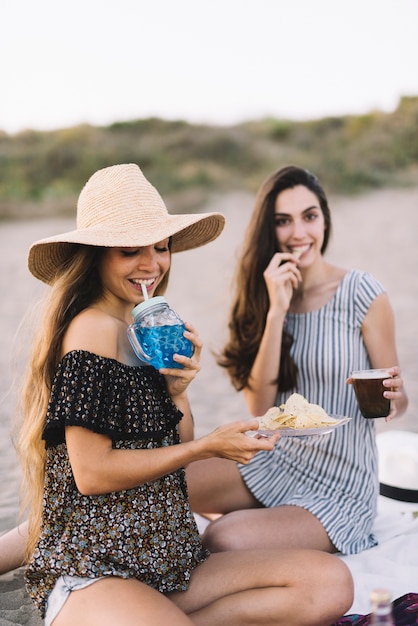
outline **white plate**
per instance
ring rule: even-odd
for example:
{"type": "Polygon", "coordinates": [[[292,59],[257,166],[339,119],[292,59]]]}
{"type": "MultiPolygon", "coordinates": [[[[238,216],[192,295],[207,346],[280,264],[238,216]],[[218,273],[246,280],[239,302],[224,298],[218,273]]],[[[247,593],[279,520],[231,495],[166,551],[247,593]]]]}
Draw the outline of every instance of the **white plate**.
{"type": "Polygon", "coordinates": [[[269,437],[278,433],[280,433],[281,437],[302,437],[324,435],[328,434],[347,423],[352,419],[347,417],[331,416],[338,420],[335,424],[331,424],[325,426],[307,429],[299,429],[284,427],[273,430],[261,429],[254,431],[248,431],[248,434],[252,436],[260,436],[269,437]]]}

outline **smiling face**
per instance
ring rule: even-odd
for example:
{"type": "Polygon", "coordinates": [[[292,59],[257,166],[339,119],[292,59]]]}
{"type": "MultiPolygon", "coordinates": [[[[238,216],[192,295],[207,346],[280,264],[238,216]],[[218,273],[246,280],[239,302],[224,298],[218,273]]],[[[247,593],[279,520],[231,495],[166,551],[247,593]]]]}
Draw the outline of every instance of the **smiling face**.
{"type": "Polygon", "coordinates": [[[169,238],[153,245],[136,248],[108,248],[104,250],[99,268],[105,298],[118,299],[131,307],[143,301],[142,284],[146,289],[149,297],[153,296],[156,289],[162,282],[170,268],[171,260],[171,254],[169,248],[169,238]]]}
{"type": "Polygon", "coordinates": [[[305,186],[298,185],[280,192],[276,198],[274,215],[276,236],[279,248],[283,252],[291,252],[299,258],[301,267],[311,263],[321,252],[321,248],[324,240],[325,226],[324,216],[317,196],[305,186]]]}

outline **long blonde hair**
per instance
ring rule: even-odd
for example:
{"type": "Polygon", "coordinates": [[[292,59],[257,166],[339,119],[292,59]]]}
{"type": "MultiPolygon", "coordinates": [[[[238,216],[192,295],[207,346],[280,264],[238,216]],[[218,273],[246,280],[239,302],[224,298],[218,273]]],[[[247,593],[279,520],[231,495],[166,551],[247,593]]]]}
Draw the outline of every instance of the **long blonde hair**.
{"type": "MultiPolygon", "coordinates": [[[[99,262],[104,248],[74,244],[74,253],[60,270],[43,304],[42,315],[36,332],[33,336],[32,348],[22,390],[20,411],[22,419],[16,445],[22,468],[22,512],[29,511],[28,539],[26,549],[26,559],[29,559],[36,545],[41,528],[43,494],[45,477],[46,451],[43,434],[50,393],[56,368],[62,356],[62,345],[64,336],[71,321],[83,310],[99,299],[102,293],[102,285],[98,269],[99,262]]],[[[169,275],[168,271],[156,290],[156,295],[162,295],[167,287],[169,275]]]]}
{"type": "Polygon", "coordinates": [[[101,285],[97,269],[97,262],[101,253],[101,248],[83,246],[75,246],[74,254],[58,276],[43,302],[42,314],[38,322],[38,328],[33,336],[32,347],[24,380],[20,402],[21,425],[16,444],[22,468],[22,509],[29,512],[29,528],[26,558],[30,557],[38,539],[41,523],[43,491],[45,475],[46,449],[42,438],[51,387],[56,367],[61,357],[63,337],[72,319],[101,295],[101,285]]]}

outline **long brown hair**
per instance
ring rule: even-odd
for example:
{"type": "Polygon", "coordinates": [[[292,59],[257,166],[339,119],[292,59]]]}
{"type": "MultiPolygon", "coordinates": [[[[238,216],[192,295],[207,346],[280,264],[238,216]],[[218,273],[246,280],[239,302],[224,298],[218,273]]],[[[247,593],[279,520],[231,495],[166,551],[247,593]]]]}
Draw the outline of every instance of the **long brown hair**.
{"type": "MultiPolygon", "coordinates": [[[[217,359],[218,364],[226,369],[233,385],[239,391],[249,386],[249,376],[255,360],[264,331],[269,305],[269,298],[263,274],[273,255],[279,250],[275,232],[274,217],[276,198],[282,191],[300,185],[305,186],[317,196],[324,217],[325,225],[324,240],[321,249],[322,254],[326,251],[331,231],[331,217],[326,195],[316,176],[307,170],[297,166],[287,166],[276,171],[265,180],[258,191],[254,207],[244,240],[242,252],[235,273],[235,293],[228,323],[229,339],[217,359]]],[[[284,326],[282,337],[281,355],[279,371],[272,374],[273,380],[281,391],[295,390],[297,383],[297,366],[290,353],[293,338],[284,326]]]]}

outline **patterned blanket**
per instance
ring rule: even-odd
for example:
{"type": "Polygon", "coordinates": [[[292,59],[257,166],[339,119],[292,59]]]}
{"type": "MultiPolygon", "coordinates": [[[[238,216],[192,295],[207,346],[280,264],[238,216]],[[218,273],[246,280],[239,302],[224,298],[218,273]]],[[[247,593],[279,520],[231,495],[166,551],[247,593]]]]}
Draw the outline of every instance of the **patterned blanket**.
{"type": "MultiPolygon", "coordinates": [[[[393,603],[393,612],[394,624],[397,626],[414,626],[418,625],[418,593],[408,593],[395,600],[393,603]]],[[[339,620],[332,626],[369,626],[371,623],[371,614],[365,615],[356,615],[347,615],[339,620]]]]}

